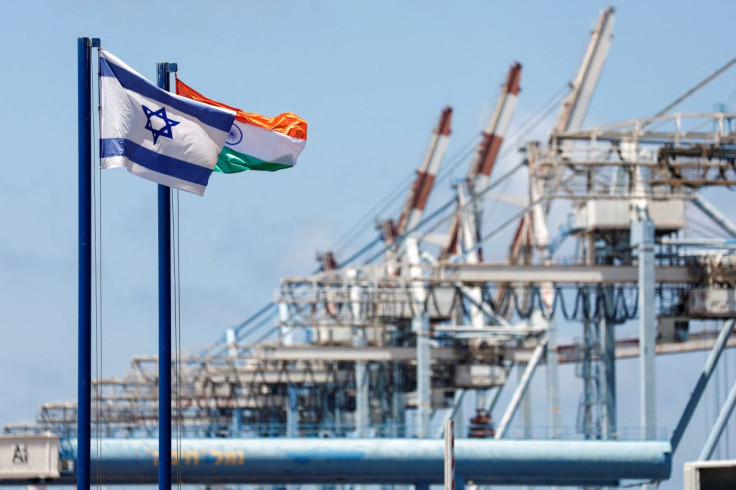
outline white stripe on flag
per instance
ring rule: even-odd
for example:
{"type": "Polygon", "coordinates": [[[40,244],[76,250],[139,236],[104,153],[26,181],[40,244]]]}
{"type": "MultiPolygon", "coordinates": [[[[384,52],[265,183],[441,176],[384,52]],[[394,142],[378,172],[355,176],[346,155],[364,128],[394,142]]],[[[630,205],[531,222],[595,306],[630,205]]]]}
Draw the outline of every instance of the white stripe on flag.
{"type": "Polygon", "coordinates": [[[245,154],[266,162],[293,165],[295,164],[299,155],[305,147],[306,141],[288,136],[278,132],[260,128],[237,120],[233,123],[242,131],[242,140],[237,144],[226,144],[227,147],[232,149],[237,152],[245,154]]]}

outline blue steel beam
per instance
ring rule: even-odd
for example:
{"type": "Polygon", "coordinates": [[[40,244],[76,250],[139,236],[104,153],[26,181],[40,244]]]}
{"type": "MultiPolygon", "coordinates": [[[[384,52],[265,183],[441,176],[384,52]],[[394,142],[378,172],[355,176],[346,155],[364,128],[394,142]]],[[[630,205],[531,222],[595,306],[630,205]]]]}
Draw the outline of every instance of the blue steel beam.
{"type": "MultiPolygon", "coordinates": [[[[354,484],[369,483],[384,484],[443,483],[443,441],[439,439],[273,439],[183,439],[181,458],[175,459],[172,476],[176,475],[177,466],[181,461],[182,484],[304,484],[313,483],[336,484],[354,484]]],[[[456,440],[456,473],[477,484],[506,484],[596,486],[615,486],[621,479],[667,480],[671,472],[671,450],[668,442],[574,441],[536,441],[456,440]]],[[[156,439],[102,439],[101,443],[101,484],[151,484],[157,481],[158,448],[156,439]]],[[[61,440],[62,459],[72,459],[77,451],[74,440],[61,440]]],[[[47,480],[45,484],[69,484],[74,481],[75,474],[66,474],[56,480],[47,480]]],[[[23,481],[1,481],[2,485],[30,483],[23,481]]]]}
{"type": "Polygon", "coordinates": [[[647,439],[653,439],[656,431],[656,367],[655,363],[656,347],[656,336],[655,285],[655,235],[654,224],[648,216],[631,223],[631,229],[632,245],[638,248],[639,296],[639,339],[640,353],[639,357],[640,379],[640,416],[643,433],[647,439]]]}
{"type": "Polygon", "coordinates": [[[83,476],[77,483],[78,490],[87,490],[90,486],[90,481],[87,476],[90,458],[91,408],[91,331],[92,323],[91,316],[92,294],[92,238],[91,215],[92,199],[91,189],[92,177],[91,97],[91,57],[92,39],[85,37],[77,39],[78,61],[78,405],[78,434],[80,447],[78,455],[77,466],[83,469],[83,476]]]}
{"type": "MultiPolygon", "coordinates": [[[[171,249],[172,245],[171,237],[171,188],[164,185],[158,184],[157,188],[158,204],[158,288],[159,294],[158,365],[159,436],[159,446],[161,451],[166,454],[171,454],[171,403],[172,399],[171,390],[171,370],[172,348],[171,337],[172,317],[171,313],[172,301],[171,249]]],[[[158,472],[158,482],[159,490],[167,490],[171,488],[171,458],[164,458],[158,472]]],[[[157,77],[158,87],[169,92],[169,63],[157,63],[157,77]]]]}
{"type": "Polygon", "coordinates": [[[713,453],[725,427],[731,415],[736,404],[736,384],[735,382],[729,393],[728,397],[721,410],[703,449],[698,459],[700,461],[709,460],[713,453]]]}
{"type": "Polygon", "coordinates": [[[677,425],[670,440],[673,452],[677,450],[678,446],[706,388],[710,378],[716,367],[721,355],[736,324],[736,320],[725,322],[707,359],[699,378],[677,425]]]}

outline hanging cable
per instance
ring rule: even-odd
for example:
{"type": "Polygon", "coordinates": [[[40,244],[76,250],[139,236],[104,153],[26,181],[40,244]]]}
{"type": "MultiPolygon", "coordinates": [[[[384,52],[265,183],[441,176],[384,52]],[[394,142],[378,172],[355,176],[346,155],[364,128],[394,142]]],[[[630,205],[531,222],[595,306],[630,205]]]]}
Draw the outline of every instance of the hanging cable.
{"type": "MultiPolygon", "coordinates": [[[[510,141],[504,144],[504,150],[498,155],[497,160],[499,160],[503,157],[514,151],[517,144],[528,136],[530,132],[536,128],[548,115],[558,107],[561,100],[566,94],[569,89],[568,84],[565,84],[548,99],[523,122],[519,125],[510,141]]],[[[445,180],[450,173],[469,156],[467,150],[469,146],[473,150],[481,136],[479,134],[472,138],[452,157],[450,166],[443,168],[435,184],[445,180]]]]}
{"type": "Polygon", "coordinates": [[[173,305],[174,347],[175,351],[174,358],[175,395],[176,417],[176,436],[175,445],[177,466],[176,471],[176,480],[177,488],[181,489],[182,482],[181,469],[181,448],[183,425],[181,382],[181,310],[181,281],[180,258],[180,220],[179,191],[178,189],[170,195],[170,205],[173,211],[171,224],[173,241],[172,249],[173,261],[173,305]]]}
{"type": "MultiPolygon", "coordinates": [[[[384,247],[378,252],[365,261],[364,264],[369,264],[385,253],[390,248],[398,245],[408,236],[436,218],[449,209],[452,205],[456,203],[456,199],[452,198],[439,208],[424,218],[415,226],[397,238],[393,244],[384,247]]],[[[521,168],[524,164],[518,164],[491,184],[482,192],[475,195],[471,198],[462,206],[458,206],[456,212],[465,209],[512,175],[521,168]]],[[[424,232],[423,237],[435,230],[441,224],[450,220],[454,214],[451,214],[441,219],[424,232]]]]}
{"type": "MultiPolygon", "coordinates": [[[[373,224],[366,221],[378,218],[400,199],[406,192],[407,188],[416,177],[416,171],[413,171],[401,180],[364,215],[357,221],[335,242],[331,248],[336,251],[343,250],[357,238],[363,230],[364,226],[373,224]]],[[[448,164],[442,167],[435,181],[434,186],[446,179],[456,167],[466,159],[468,155],[468,148],[472,151],[480,137],[479,135],[474,135],[471,139],[462,146],[461,149],[448,159],[448,164]]]]}
{"type": "MultiPolygon", "coordinates": [[[[97,178],[98,174],[95,168],[92,168],[92,234],[93,276],[93,308],[95,340],[95,370],[92,385],[95,389],[95,391],[99,391],[99,383],[94,383],[94,379],[99,380],[99,367],[100,363],[99,348],[99,323],[98,300],[99,296],[98,287],[98,225],[97,227],[98,215],[97,178]]],[[[95,418],[94,422],[95,426],[95,446],[97,453],[95,468],[95,483],[98,488],[100,487],[99,461],[100,450],[99,446],[100,434],[100,398],[99,393],[94,393],[95,403],[95,418]]],[[[98,137],[94,133],[92,139],[94,142],[98,137]]],[[[98,160],[94,155],[93,162],[98,160]]]]}
{"type": "MultiPolygon", "coordinates": [[[[386,211],[404,192],[411,179],[405,179],[392,189],[388,195],[393,197],[380,199],[377,204],[362,218],[350,229],[353,230],[357,225],[364,226],[366,218],[372,217],[376,218],[386,211]],[[375,210],[380,207],[380,210],[375,210]]],[[[436,186],[447,178],[458,165],[464,162],[473,151],[480,137],[476,135],[463,145],[460,150],[449,159],[450,163],[449,167],[443,167],[433,185],[436,186]]],[[[341,239],[332,247],[337,250],[346,248],[350,244],[360,235],[361,230],[360,227],[356,230],[351,232],[351,237],[349,241],[341,239]],[[340,244],[339,248],[337,244],[340,244]]],[[[351,258],[353,258],[360,254],[375,243],[372,241],[369,247],[364,247],[358,254],[354,254],[351,258]]],[[[414,171],[411,176],[415,175],[414,171]]],[[[376,241],[381,241],[380,238],[376,241]]]]}
{"type": "Polygon", "coordinates": [[[359,219],[345,232],[336,240],[330,248],[337,253],[343,251],[359,237],[365,230],[365,226],[372,226],[375,219],[385,213],[388,208],[395,203],[398,198],[404,193],[406,188],[414,177],[416,172],[412,172],[395,186],[385,195],[374,204],[374,206],[359,219]]]}
{"type": "Polygon", "coordinates": [[[460,164],[464,163],[471,154],[475,153],[478,144],[481,138],[481,134],[476,134],[464,143],[456,153],[449,159],[448,164],[442,167],[434,184],[436,186],[447,179],[460,164]]]}
{"type": "MultiPolygon", "coordinates": [[[[93,305],[95,340],[95,377],[97,383],[92,382],[95,388],[95,441],[96,455],[95,472],[97,489],[101,489],[102,473],[101,443],[102,431],[102,398],[100,381],[102,376],[102,285],[101,281],[102,267],[102,177],[100,165],[95,165],[99,160],[98,145],[94,143],[99,139],[99,118],[92,118],[92,204],[92,236],[93,272],[94,276],[93,283],[93,305]]],[[[98,85],[98,114],[99,112],[99,83],[98,85]]]]}
{"type": "MultiPolygon", "coordinates": [[[[512,140],[504,145],[505,149],[498,155],[499,159],[514,151],[517,144],[525,138],[547,117],[558,107],[560,101],[565,95],[568,89],[567,83],[557,91],[547,100],[519,126],[512,140]]],[[[332,249],[344,249],[358,237],[360,232],[360,227],[365,225],[365,220],[372,217],[374,218],[384,211],[398,199],[405,190],[408,183],[414,175],[414,172],[400,182],[365,215],[360,219],[344,234],[337,240],[332,249]]],[[[481,136],[480,134],[476,134],[464,143],[457,152],[447,159],[447,163],[442,167],[434,183],[435,187],[446,180],[457,168],[461,164],[467,161],[467,158],[473,154],[481,136]]]]}
{"type": "MultiPolygon", "coordinates": [[[[634,297],[632,306],[627,305],[623,286],[619,287],[614,296],[613,304],[608,300],[604,288],[597,288],[593,295],[593,299],[589,297],[585,287],[576,288],[574,303],[571,312],[563,294],[563,290],[559,286],[555,288],[551,304],[548,309],[544,304],[539,286],[529,287],[525,292],[526,299],[522,298],[516,288],[510,288],[509,293],[510,302],[516,315],[521,319],[528,319],[533,311],[539,311],[545,320],[550,321],[555,318],[558,307],[561,308],[562,317],[567,321],[582,321],[597,322],[605,318],[608,322],[621,323],[636,318],[638,307],[636,288],[630,288],[634,297]]],[[[487,304],[492,310],[497,311],[497,306],[493,301],[489,293],[483,297],[483,303],[487,304]]]]}

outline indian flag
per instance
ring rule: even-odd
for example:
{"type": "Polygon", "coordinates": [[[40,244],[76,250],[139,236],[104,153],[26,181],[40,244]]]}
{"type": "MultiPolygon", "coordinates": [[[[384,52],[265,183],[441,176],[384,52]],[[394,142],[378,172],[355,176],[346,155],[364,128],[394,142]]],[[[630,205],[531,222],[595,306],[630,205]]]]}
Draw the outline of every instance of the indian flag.
{"type": "Polygon", "coordinates": [[[289,112],[270,118],[254,113],[248,113],[241,110],[207,98],[176,78],[176,94],[211,105],[236,111],[235,120],[230,130],[224,146],[218,157],[215,171],[226,173],[235,173],[247,170],[275,171],[295,165],[298,157],[306,144],[307,132],[307,122],[294,114],[289,112]]]}

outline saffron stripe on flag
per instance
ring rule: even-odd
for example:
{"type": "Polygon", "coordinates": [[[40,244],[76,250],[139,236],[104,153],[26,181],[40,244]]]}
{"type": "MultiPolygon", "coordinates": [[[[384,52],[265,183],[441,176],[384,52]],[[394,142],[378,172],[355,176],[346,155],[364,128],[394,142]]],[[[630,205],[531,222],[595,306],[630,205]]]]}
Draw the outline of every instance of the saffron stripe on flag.
{"type": "Polygon", "coordinates": [[[100,57],[100,76],[116,78],[123,88],[137,93],[145,97],[156,101],[163,105],[167,105],[181,112],[196,118],[202,122],[219,130],[226,132],[230,130],[232,123],[232,117],[220,110],[215,109],[210,105],[190,99],[184,99],[179,96],[158,89],[136,73],[108,60],[109,53],[105,53],[105,57],[100,57]]]}
{"type": "Polygon", "coordinates": [[[203,186],[207,185],[212,169],[183,161],[148,149],[127,139],[115,138],[101,139],[100,157],[103,158],[123,156],[132,162],[153,171],[169,175],[175,178],[203,186]]]}
{"type": "Polygon", "coordinates": [[[178,78],[176,80],[176,93],[189,99],[215,106],[236,111],[236,120],[244,124],[270,131],[295,139],[301,140],[305,143],[307,138],[307,123],[298,116],[290,112],[280,114],[274,117],[268,117],[255,113],[249,113],[223,103],[215,101],[206,97],[187,85],[178,78]]]}

